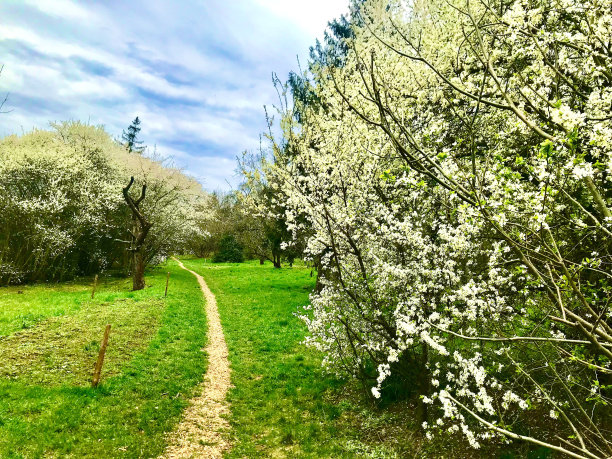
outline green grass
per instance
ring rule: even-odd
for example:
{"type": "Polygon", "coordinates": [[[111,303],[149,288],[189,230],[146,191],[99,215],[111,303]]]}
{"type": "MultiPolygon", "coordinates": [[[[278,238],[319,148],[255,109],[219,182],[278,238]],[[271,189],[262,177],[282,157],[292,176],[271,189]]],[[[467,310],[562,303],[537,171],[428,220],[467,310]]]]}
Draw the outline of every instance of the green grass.
{"type": "Polygon", "coordinates": [[[306,332],[304,325],[294,314],[300,306],[308,303],[308,295],[316,280],[310,277],[310,269],[295,267],[276,270],[269,264],[260,267],[257,261],[240,264],[209,264],[202,260],[187,260],[184,264],[203,276],[216,297],[227,342],[232,369],[232,388],[229,395],[234,442],[229,457],[395,457],[394,452],[379,440],[368,443],[368,432],[373,431],[373,412],[362,405],[353,404],[344,398],[345,383],[324,374],[321,367],[321,355],[301,344],[306,332]]]}
{"type": "Polygon", "coordinates": [[[305,304],[316,279],[310,277],[310,270],[301,267],[274,269],[269,263],[261,267],[257,261],[238,264],[213,264],[200,260],[184,260],[185,265],[203,276],[216,297],[229,350],[233,386],[228,397],[231,404],[231,422],[234,448],[226,455],[230,458],[259,457],[323,458],[385,458],[408,457],[431,458],[479,458],[548,457],[536,454],[524,445],[505,446],[483,445],[482,450],[473,450],[462,437],[440,435],[428,441],[421,431],[416,399],[397,401],[378,408],[365,398],[356,381],[340,381],[324,373],[321,366],[322,355],[302,344],[307,331],[301,320],[294,315],[305,304]]]}
{"type": "MultiPolygon", "coordinates": [[[[28,286],[4,287],[0,289],[0,337],[8,335],[18,330],[30,328],[46,318],[65,315],[80,309],[81,304],[91,297],[92,279],[79,279],[78,281],[60,284],[40,284],[28,286]]],[[[102,289],[106,290],[112,282],[106,279],[101,282],[102,289]]]]}
{"type": "MultiPolygon", "coordinates": [[[[43,286],[31,289],[26,299],[33,300],[20,303],[21,308],[30,308],[41,319],[35,322],[41,326],[30,326],[6,336],[0,338],[0,378],[8,378],[26,385],[62,385],[85,386],[90,383],[94,363],[97,357],[105,324],[112,324],[111,345],[107,351],[104,372],[105,377],[119,374],[123,365],[146,346],[157,329],[157,325],[165,307],[164,299],[141,294],[120,293],[129,290],[128,282],[115,280],[104,284],[96,299],[92,301],[88,291],[85,299],[69,291],[65,292],[56,286],[50,295],[43,286]],[[48,318],[43,322],[41,310],[62,311],[62,315],[48,318]],[[35,297],[34,292],[44,293],[35,297]],[[43,297],[47,301],[39,303],[43,297]]],[[[0,311],[9,311],[14,316],[17,308],[3,308],[4,302],[0,300],[0,311]]],[[[1,299],[13,299],[4,291],[1,299]]]]}
{"type": "MultiPolygon", "coordinates": [[[[63,284],[0,288],[0,458],[75,457],[157,457],[165,447],[166,433],[172,430],[206,369],[205,355],[206,327],[202,295],[195,278],[172,262],[165,267],[147,274],[148,289],[131,293],[129,280],[103,279],[94,300],[90,300],[91,279],[63,284]],[[88,386],[105,323],[113,324],[101,386],[94,390],[88,386]],[[163,297],[166,269],[172,272],[168,299],[163,297]]],[[[322,372],[321,354],[302,345],[307,329],[295,315],[299,307],[308,303],[308,295],[315,283],[308,268],[299,267],[278,269],[252,262],[241,264],[211,264],[204,260],[184,259],[186,266],[202,274],[216,296],[230,354],[233,387],[229,394],[233,447],[227,457],[367,457],[371,458],[424,457],[530,457],[527,449],[504,452],[490,447],[475,452],[457,437],[426,440],[420,430],[414,399],[390,403],[382,409],[365,400],[355,381],[340,381],[322,372]]]]}
{"type": "Polygon", "coordinates": [[[0,359],[0,457],[155,457],[163,451],[166,432],[172,429],[206,369],[205,356],[201,349],[205,345],[206,327],[201,291],[193,276],[170,262],[167,268],[172,273],[168,298],[163,298],[166,268],[148,274],[147,283],[151,286],[139,292],[131,292],[127,281],[105,281],[100,287],[95,300],[90,300],[90,285],[82,283],[0,289],[0,359]],[[105,322],[113,324],[101,384],[96,390],[88,386],[105,322]],[[36,318],[24,328],[24,317],[36,318]]]}

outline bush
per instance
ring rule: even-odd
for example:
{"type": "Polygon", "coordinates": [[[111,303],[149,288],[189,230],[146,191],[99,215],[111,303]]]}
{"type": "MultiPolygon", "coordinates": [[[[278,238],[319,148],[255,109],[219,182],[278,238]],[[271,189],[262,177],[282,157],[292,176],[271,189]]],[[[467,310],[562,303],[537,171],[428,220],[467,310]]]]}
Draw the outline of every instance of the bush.
{"type": "Polygon", "coordinates": [[[221,240],[219,244],[219,249],[213,258],[213,262],[217,263],[224,262],[231,262],[240,263],[244,261],[243,248],[238,242],[234,236],[230,234],[226,234],[221,240]]]}
{"type": "Polygon", "coordinates": [[[74,122],[52,124],[53,130],[35,130],[21,136],[11,135],[0,140],[0,284],[6,284],[50,280],[61,280],[80,275],[90,275],[116,266],[128,270],[127,244],[130,237],[130,214],[120,192],[132,175],[136,177],[137,187],[147,182],[147,198],[142,204],[143,211],[154,225],[145,243],[146,263],[153,263],[162,260],[171,253],[183,249],[190,238],[201,230],[193,223],[202,211],[204,193],[198,183],[163,162],[142,155],[130,154],[101,128],[74,122]]]}
{"type": "Polygon", "coordinates": [[[461,432],[472,446],[502,436],[529,441],[575,457],[607,457],[612,453],[609,387],[612,383],[612,290],[610,279],[612,227],[612,117],[612,53],[601,51],[612,39],[610,3],[596,0],[540,1],[417,0],[413,2],[367,0],[355,3],[350,29],[318,48],[303,79],[288,85],[295,95],[281,121],[285,136],[273,145],[274,167],[262,168],[263,183],[279,183],[291,231],[307,233],[306,257],[320,261],[318,288],[302,315],[311,335],[305,341],[326,354],[325,366],[341,375],[361,378],[377,399],[396,387],[393,376],[411,382],[406,362],[420,368],[422,423],[428,437],[439,432],[461,432]]]}

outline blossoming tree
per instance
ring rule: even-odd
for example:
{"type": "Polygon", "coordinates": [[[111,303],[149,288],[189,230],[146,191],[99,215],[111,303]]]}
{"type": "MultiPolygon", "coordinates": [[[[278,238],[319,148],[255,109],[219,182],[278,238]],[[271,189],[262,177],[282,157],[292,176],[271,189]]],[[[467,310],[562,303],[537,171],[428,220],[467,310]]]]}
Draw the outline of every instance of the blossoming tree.
{"type": "Polygon", "coordinates": [[[159,261],[174,251],[183,249],[200,231],[196,223],[207,211],[205,194],[198,183],[167,163],[152,157],[130,154],[101,128],[72,122],[55,124],[52,131],[36,130],[21,136],[8,136],[0,141],[0,283],[15,283],[40,280],[56,280],[97,273],[114,266],[129,269],[130,265],[126,252],[130,213],[121,191],[131,176],[135,177],[137,186],[148,183],[147,200],[141,203],[142,210],[153,226],[142,246],[143,266],[159,261]]]}
{"type": "Polygon", "coordinates": [[[408,380],[417,371],[424,427],[429,436],[439,430],[461,431],[475,448],[485,439],[502,437],[528,441],[576,457],[607,457],[612,455],[610,397],[612,366],[612,324],[610,285],[612,115],[612,4],[601,0],[487,1],[373,1],[358,2],[352,12],[352,30],[340,47],[328,46],[330,57],[339,49],[340,58],[313,61],[308,78],[313,96],[306,102],[297,97],[283,119],[284,137],[293,154],[279,159],[269,173],[283,187],[289,221],[307,215],[309,256],[320,258],[326,269],[322,287],[302,314],[310,331],[308,342],[327,353],[326,364],[332,371],[358,376],[377,398],[392,378],[408,380]],[[536,425],[530,420],[546,415],[550,421],[536,425]]]}

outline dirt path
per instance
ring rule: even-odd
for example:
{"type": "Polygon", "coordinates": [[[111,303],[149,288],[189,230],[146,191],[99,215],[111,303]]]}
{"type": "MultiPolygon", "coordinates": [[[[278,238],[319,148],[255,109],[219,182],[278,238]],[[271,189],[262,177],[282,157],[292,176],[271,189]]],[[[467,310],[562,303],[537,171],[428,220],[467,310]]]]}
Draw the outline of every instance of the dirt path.
{"type": "Polygon", "coordinates": [[[192,273],[197,279],[204,294],[206,302],[206,314],[208,325],[208,343],[205,349],[208,355],[208,367],[201,388],[200,395],[192,399],[189,407],[185,410],[183,419],[174,432],[170,435],[168,447],[165,452],[163,457],[170,458],[220,458],[231,447],[226,436],[230,426],[223,416],[229,414],[229,405],[226,400],[226,394],[231,384],[230,379],[230,367],[228,359],[228,351],[219,317],[215,296],[209,289],[203,278],[197,273],[186,268],[179,260],[175,259],[182,268],[192,273]]]}

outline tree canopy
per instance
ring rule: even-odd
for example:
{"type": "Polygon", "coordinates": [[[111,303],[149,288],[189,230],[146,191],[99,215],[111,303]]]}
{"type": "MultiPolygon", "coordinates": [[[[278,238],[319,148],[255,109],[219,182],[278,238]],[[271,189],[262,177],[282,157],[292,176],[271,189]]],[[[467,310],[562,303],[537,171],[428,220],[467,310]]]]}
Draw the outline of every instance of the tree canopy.
{"type": "Polygon", "coordinates": [[[66,279],[78,275],[97,273],[113,267],[129,270],[130,266],[125,254],[130,241],[130,212],[125,204],[122,189],[133,175],[138,188],[147,183],[147,198],[140,206],[152,223],[152,228],[144,244],[143,251],[146,264],[164,259],[171,251],[182,249],[200,230],[196,223],[206,212],[203,204],[207,196],[198,183],[164,161],[139,155],[130,154],[100,127],[71,122],[54,124],[51,131],[36,130],[21,136],[9,136],[0,141],[0,275],[1,283],[17,283],[26,281],[66,279]]]}
{"type": "Polygon", "coordinates": [[[283,139],[275,143],[273,159],[261,171],[264,183],[275,183],[293,234],[306,235],[306,256],[321,261],[321,286],[302,316],[310,331],[309,343],[324,352],[329,370],[361,378],[376,399],[399,378],[406,381],[415,370],[423,377],[415,386],[423,401],[423,426],[431,436],[442,429],[462,433],[475,448],[488,439],[502,437],[526,440],[575,457],[606,457],[612,453],[609,431],[611,425],[612,325],[610,277],[612,138],[612,6],[608,0],[483,1],[447,0],[368,0],[356,3],[335,42],[314,56],[303,79],[289,81],[294,97],[282,113],[283,139]],[[548,419],[548,423],[532,423],[533,416],[548,419]],[[529,433],[514,430],[519,420],[529,433]]]}

